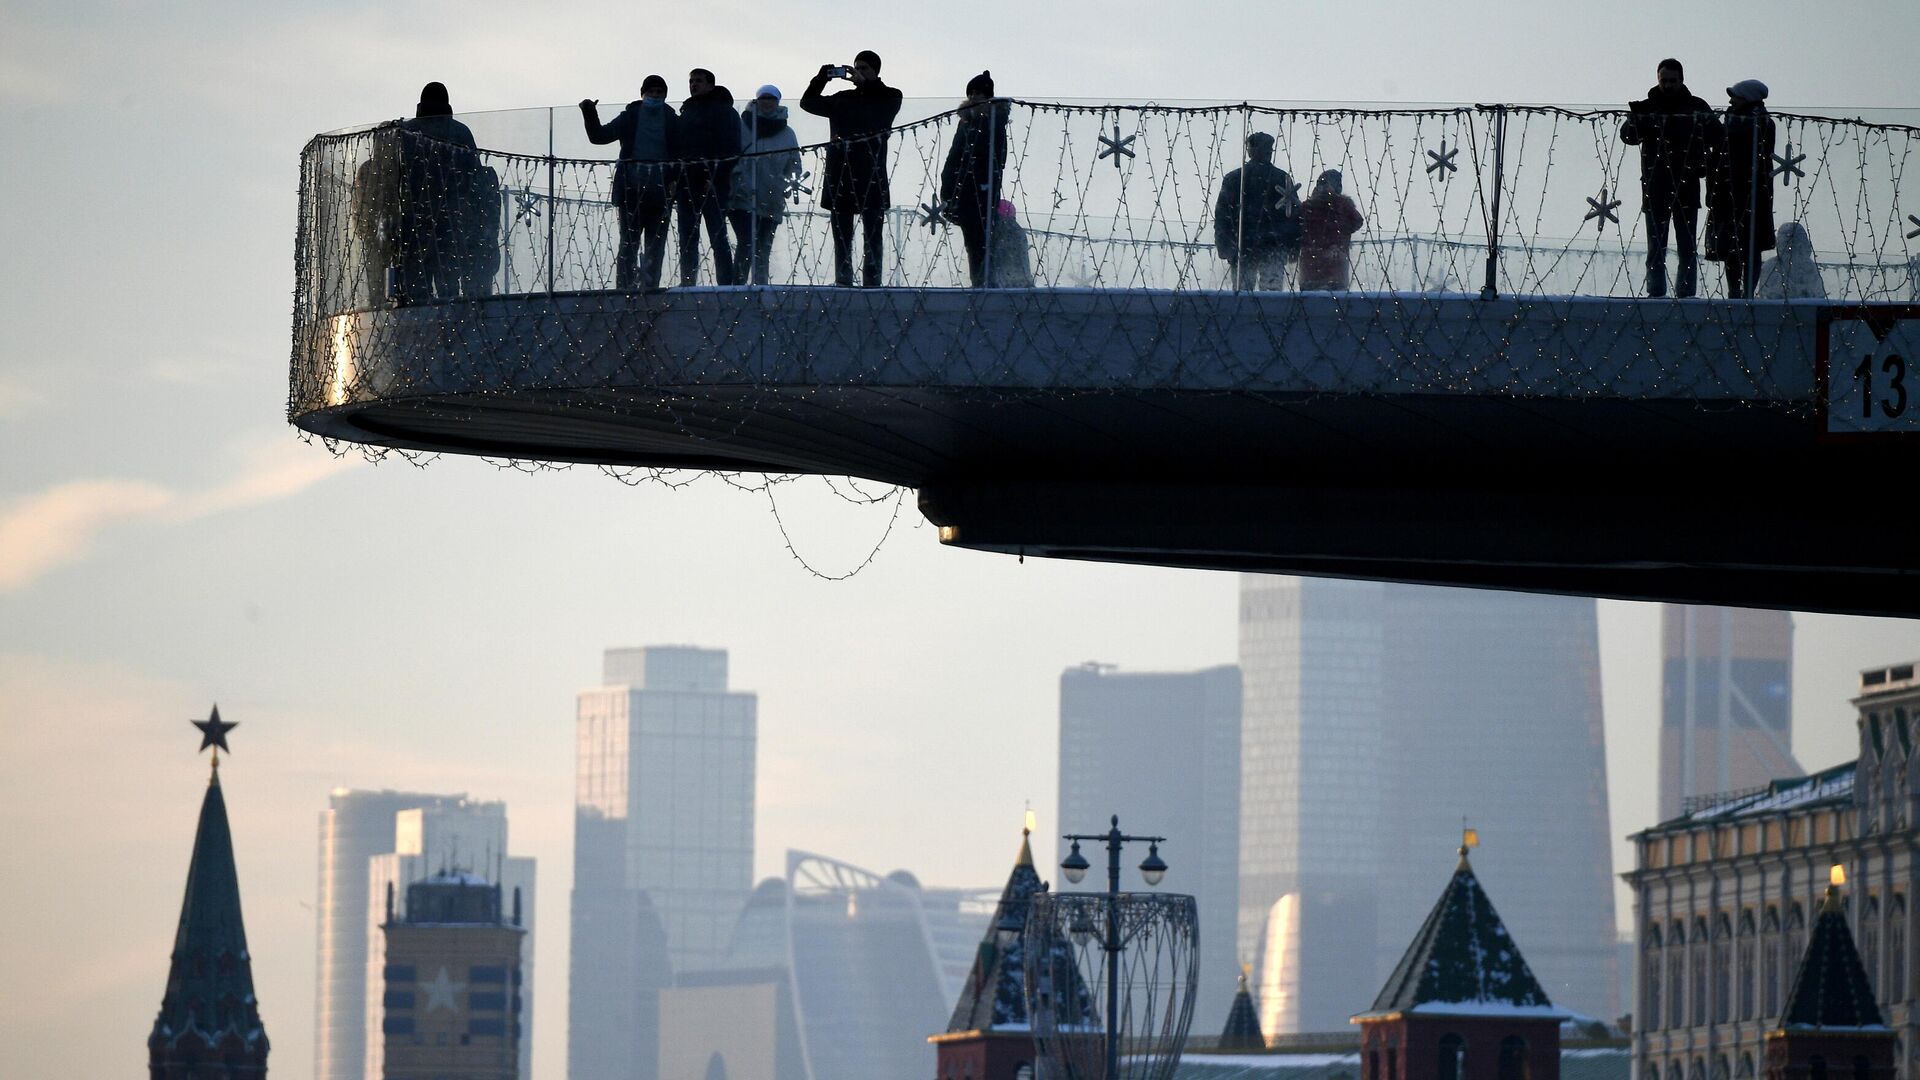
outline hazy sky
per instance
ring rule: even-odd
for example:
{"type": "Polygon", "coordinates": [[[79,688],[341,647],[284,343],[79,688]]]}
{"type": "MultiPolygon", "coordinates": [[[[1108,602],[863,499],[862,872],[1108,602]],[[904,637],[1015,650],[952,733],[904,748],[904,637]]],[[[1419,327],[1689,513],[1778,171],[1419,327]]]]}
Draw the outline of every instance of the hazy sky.
{"type": "MultiPolygon", "coordinates": [[[[1798,3],[1745,3],[1737,20],[1675,5],[1127,3],[569,5],[565,10],[495,3],[309,5],[6,3],[0,43],[0,717],[0,817],[9,846],[0,963],[16,984],[0,1003],[0,1074],[23,1079],[136,1072],[160,993],[204,769],[187,723],[216,699],[239,728],[225,775],[274,1076],[311,1072],[315,818],[333,785],[458,790],[509,801],[515,850],[540,858],[541,912],[535,1067],[543,1080],[564,1076],[565,892],[569,883],[572,694],[596,680],[604,645],[689,642],[730,648],[735,686],[760,692],[759,870],[775,873],[786,846],[803,846],[939,884],[988,884],[1003,877],[1026,799],[1051,827],[1058,672],[1088,658],[1144,670],[1198,667],[1235,658],[1233,576],[1010,559],[942,549],[910,509],[871,569],[843,584],[812,579],[788,555],[765,499],[706,482],[683,491],[624,487],[589,470],[526,475],[454,459],[424,469],[336,460],[296,439],[283,419],[298,151],[311,133],[409,112],[423,80],[444,79],[463,111],[631,98],[643,74],[709,66],[739,92],[770,80],[797,94],[812,69],[870,46],[909,95],[956,97],[969,74],[990,66],[1002,92],[1030,97],[1619,101],[1643,92],[1660,55],[1682,56],[1701,94],[1757,74],[1782,105],[1909,106],[1920,13],[1894,0],[1807,24],[1798,3]]],[[[1652,607],[1603,604],[1602,631],[1616,834],[1650,820],[1657,641],[1652,607]]],[[[1848,695],[1858,667],[1920,655],[1914,624],[1803,618],[1795,706],[1803,761],[1821,767],[1852,752],[1848,695]]],[[[856,562],[886,527],[886,509],[850,509],[812,485],[794,485],[779,504],[803,552],[829,569],[856,562]]]]}

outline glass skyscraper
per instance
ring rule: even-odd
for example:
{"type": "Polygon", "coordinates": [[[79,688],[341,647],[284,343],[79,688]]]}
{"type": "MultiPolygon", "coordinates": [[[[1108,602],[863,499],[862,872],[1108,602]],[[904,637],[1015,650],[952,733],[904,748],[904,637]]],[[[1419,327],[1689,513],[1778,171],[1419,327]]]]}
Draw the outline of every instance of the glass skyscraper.
{"type": "Polygon", "coordinates": [[[1669,821],[1689,811],[1689,801],[1766,785],[1774,779],[1804,775],[1791,751],[1792,617],[1789,612],[1705,606],[1663,605],[1662,612],[1663,691],[1660,754],[1659,821],[1669,821]]]}
{"type": "Polygon", "coordinates": [[[1239,947],[1258,958],[1255,988],[1267,1033],[1339,1030],[1370,1002],[1430,905],[1432,886],[1452,869],[1463,823],[1477,827],[1484,841],[1475,865],[1498,888],[1505,920],[1555,1003],[1603,1019],[1616,1015],[1615,938],[1595,605],[1588,599],[1362,582],[1244,575],[1239,625],[1244,683],[1239,947]]]}
{"type": "Polygon", "coordinates": [[[658,994],[679,975],[723,967],[733,928],[752,885],[757,696],[728,690],[726,651],[677,646],[606,650],[602,687],[581,692],[577,699],[575,875],[571,911],[569,1074],[572,1080],[653,1080],[658,1071],[658,994]]]}
{"type": "MultiPolygon", "coordinates": [[[[1088,664],[1066,670],[1060,678],[1059,776],[1059,833],[1103,833],[1116,813],[1126,831],[1168,836],[1161,853],[1172,868],[1162,888],[1197,897],[1201,930],[1194,1026],[1197,1031],[1217,1031],[1224,1022],[1237,986],[1236,926],[1239,886],[1241,779],[1241,680],[1239,668],[1229,665],[1192,672],[1119,672],[1106,665],[1088,664]]],[[[1064,890],[1097,891],[1106,888],[1104,852],[1084,851],[1096,868],[1079,887],[1061,883],[1064,890]]],[[[1137,869],[1143,850],[1123,863],[1122,888],[1147,891],[1137,869]]],[[[1067,854],[1062,841],[1054,864],[1067,854]]]]}

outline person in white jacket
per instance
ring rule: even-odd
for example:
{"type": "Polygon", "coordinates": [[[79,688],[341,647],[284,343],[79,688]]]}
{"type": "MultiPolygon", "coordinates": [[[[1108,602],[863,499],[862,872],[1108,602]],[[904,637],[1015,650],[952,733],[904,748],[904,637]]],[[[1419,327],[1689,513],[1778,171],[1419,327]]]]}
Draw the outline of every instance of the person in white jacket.
{"type": "Polygon", "coordinates": [[[1752,294],[1755,299],[1827,298],[1826,289],[1818,268],[1810,236],[1798,221],[1790,221],[1780,225],[1777,232],[1775,255],[1764,262],[1752,294]]]}
{"type": "Polygon", "coordinates": [[[742,114],[742,155],[734,167],[728,211],[742,257],[736,261],[736,284],[748,284],[749,264],[752,284],[768,285],[771,250],[775,234],[784,218],[790,193],[804,174],[796,135],[788,124],[788,111],[781,103],[781,92],[775,85],[761,86],[753,102],[742,114]]]}

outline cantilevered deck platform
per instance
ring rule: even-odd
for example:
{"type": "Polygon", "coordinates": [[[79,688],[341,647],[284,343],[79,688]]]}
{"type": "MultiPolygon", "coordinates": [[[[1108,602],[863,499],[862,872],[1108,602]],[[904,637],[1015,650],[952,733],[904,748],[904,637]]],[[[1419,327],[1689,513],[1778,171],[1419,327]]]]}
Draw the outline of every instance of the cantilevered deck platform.
{"type": "Polygon", "coordinates": [[[1226,287],[1205,244],[1133,225],[1029,230],[1030,287],[959,289],[957,238],[897,221],[889,288],[832,288],[820,224],[797,208],[789,217],[779,286],[608,289],[604,201],[579,181],[535,197],[542,161],[497,160],[502,172],[525,169],[524,194],[503,174],[495,257],[480,284],[445,295],[379,296],[379,228],[353,200],[380,156],[380,129],[310,146],[301,309],[297,311],[289,416],[315,435],[373,446],[609,465],[856,476],[911,487],[945,543],[1009,553],[1862,613],[1920,614],[1920,548],[1903,519],[1920,475],[1920,438],[1891,413],[1890,368],[1875,388],[1846,381],[1862,348],[1880,363],[1902,346],[1889,257],[1824,265],[1843,307],[1812,300],[1640,300],[1634,254],[1544,242],[1473,243],[1409,231],[1360,240],[1353,292],[1256,292],[1226,287]],[[1612,296],[1549,292],[1570,261],[1613,275],[1612,296]],[[1486,299],[1474,287],[1484,266],[1496,287],[1486,299]],[[600,254],[563,266],[566,247],[600,254]]]}

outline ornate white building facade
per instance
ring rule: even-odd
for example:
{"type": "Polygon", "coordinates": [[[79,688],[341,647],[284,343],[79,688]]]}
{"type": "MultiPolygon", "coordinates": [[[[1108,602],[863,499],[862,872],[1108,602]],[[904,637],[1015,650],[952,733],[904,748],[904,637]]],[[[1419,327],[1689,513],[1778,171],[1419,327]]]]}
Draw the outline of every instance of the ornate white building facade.
{"type": "Polygon", "coordinates": [[[1680,816],[1636,834],[1636,868],[1623,875],[1635,891],[1636,959],[1633,1040],[1636,1080],[1744,1080],[1764,1072],[1763,1039],[1778,1024],[1833,866],[1846,874],[1849,921],[1875,994],[1898,1038],[1897,1077],[1911,1080],[1920,1025],[1920,980],[1915,978],[1913,907],[1920,888],[1920,809],[1910,765],[1920,766],[1920,685],[1913,662],[1862,671],[1857,707],[1860,751],[1856,760],[1801,778],[1777,780],[1762,788],[1692,800],[1680,816]]]}

